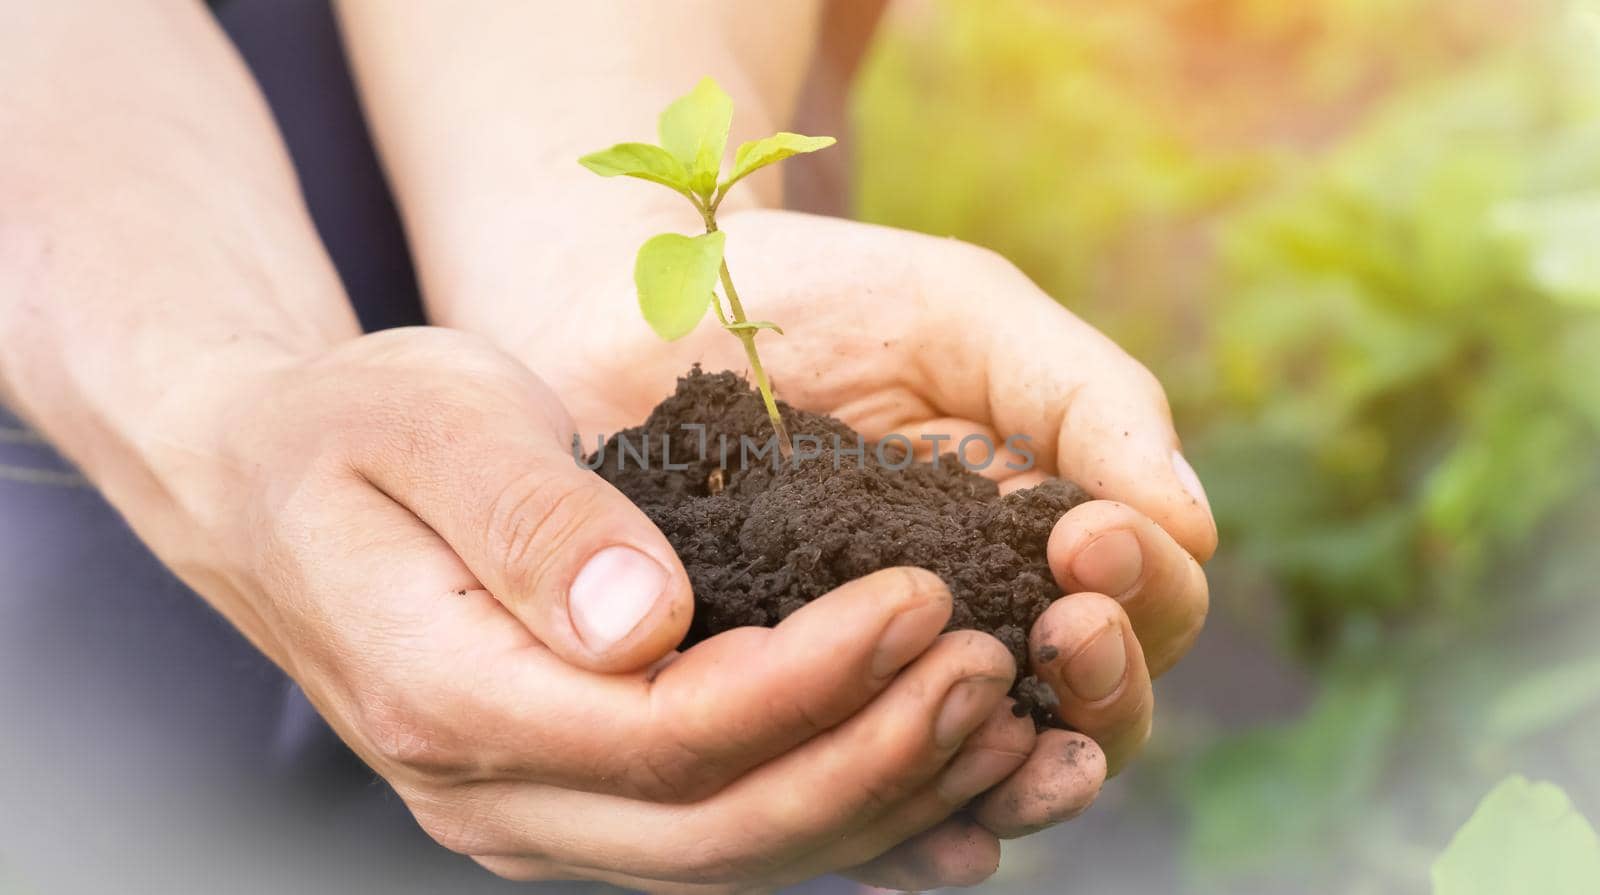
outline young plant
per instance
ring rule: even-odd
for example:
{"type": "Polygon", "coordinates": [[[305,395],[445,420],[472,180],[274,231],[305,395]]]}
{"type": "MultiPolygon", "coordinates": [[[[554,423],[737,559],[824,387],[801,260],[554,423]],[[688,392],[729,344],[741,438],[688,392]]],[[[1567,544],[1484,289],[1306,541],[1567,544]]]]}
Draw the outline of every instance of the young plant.
{"type": "Polygon", "coordinates": [[[662,233],[646,241],[638,251],[634,271],[639,304],[645,320],[662,339],[673,341],[690,333],[705,315],[708,305],[715,308],[722,327],[741,341],[776,435],[783,458],[790,458],[792,447],[755,344],[756,333],[766,328],[782,334],[782,329],[772,322],[748,320],[724,258],[725,234],[718,229],[716,212],[731,187],[752,172],[797,154],[813,152],[834,144],[834,138],[806,136],[785,132],[742,144],[735,153],[733,168],[726,179],[719,179],[733,112],[731,98],[709,77],[667,107],[658,120],[660,144],[624,143],[582,157],[579,164],[602,176],[630,176],[660,184],[682,194],[701,215],[706,232],[693,238],[675,233],[662,233]],[[719,278],[728,307],[726,312],[714,290],[719,278]]]}

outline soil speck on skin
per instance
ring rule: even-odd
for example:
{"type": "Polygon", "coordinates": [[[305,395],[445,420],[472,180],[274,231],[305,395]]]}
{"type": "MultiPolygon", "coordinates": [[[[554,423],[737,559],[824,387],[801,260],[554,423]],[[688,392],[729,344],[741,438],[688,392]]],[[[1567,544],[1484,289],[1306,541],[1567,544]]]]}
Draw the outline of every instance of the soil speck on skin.
{"type": "Polygon", "coordinates": [[[1080,754],[1085,747],[1081,741],[1073,740],[1066,745],[1063,751],[1062,758],[1062,764],[1069,767],[1077,767],[1080,754]]]}
{"type": "Polygon", "coordinates": [[[1043,664],[1055,661],[1059,657],[1060,653],[1058,648],[1052,645],[1045,645],[1038,650],[1037,659],[1040,664],[1043,664]]]}
{"type": "Polygon", "coordinates": [[[1058,725],[1055,694],[1028,671],[1028,634],[1034,621],[1060,594],[1046,560],[1046,546],[1056,520],[1089,497],[1078,486],[1057,479],[1001,497],[994,483],[965,468],[949,453],[937,465],[909,461],[902,444],[891,440],[882,445],[887,466],[877,463],[876,445],[866,442],[864,463],[852,453],[860,436],[835,418],[779,406],[792,436],[820,438],[822,457],[773,466],[774,456],[741,455],[741,436],[762,447],[773,437],[761,398],[734,372],[704,373],[696,367],[641,425],[616,434],[586,463],[635,502],[660,527],[684,563],[695,594],[695,615],[684,648],[733,627],[771,626],[818,597],[851,580],[892,566],[918,566],[937,573],[951,589],[955,604],[948,630],[975,629],[993,634],[1014,654],[1019,677],[1012,691],[1017,715],[1031,715],[1039,726],[1058,725]]]}

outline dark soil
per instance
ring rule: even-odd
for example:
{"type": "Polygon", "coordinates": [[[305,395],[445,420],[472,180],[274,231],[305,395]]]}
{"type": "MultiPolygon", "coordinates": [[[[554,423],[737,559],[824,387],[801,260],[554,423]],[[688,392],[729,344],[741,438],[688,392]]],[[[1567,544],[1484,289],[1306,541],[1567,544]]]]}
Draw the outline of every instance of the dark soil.
{"type": "Polygon", "coordinates": [[[1061,594],[1046,563],[1046,541],[1057,519],[1088,497],[1075,485],[1057,480],[1000,497],[995,484],[962,466],[951,453],[935,464],[907,459],[904,441],[885,441],[880,464],[874,444],[867,444],[864,463],[844,452],[835,469],[834,438],[846,452],[861,444],[856,432],[832,417],[780,407],[793,437],[817,436],[822,457],[774,466],[771,454],[757,460],[754,451],[773,436],[759,395],[733,372],[711,374],[695,369],[680,380],[675,394],[658,405],[643,425],[616,434],[586,462],[640,506],[664,532],[684,562],[696,596],[696,613],[686,646],[728,629],[750,625],[771,626],[815,598],[852,579],[892,566],[918,566],[935,572],[951,587],[955,602],[949,629],[976,629],[992,633],[1013,652],[1020,676],[1012,692],[1018,715],[1031,714],[1040,726],[1057,724],[1051,690],[1028,672],[1027,641],[1033,621],[1061,594]],[[741,435],[751,444],[741,458],[741,435]]]}

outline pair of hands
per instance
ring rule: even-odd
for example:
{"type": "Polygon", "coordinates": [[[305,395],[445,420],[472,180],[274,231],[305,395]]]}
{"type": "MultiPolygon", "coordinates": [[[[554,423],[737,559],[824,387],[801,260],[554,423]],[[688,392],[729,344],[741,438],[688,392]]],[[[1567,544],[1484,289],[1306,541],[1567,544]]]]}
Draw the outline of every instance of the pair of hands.
{"type": "Polygon", "coordinates": [[[1010,714],[1006,693],[1018,669],[1000,643],[978,632],[940,633],[950,614],[949,592],[928,572],[891,569],[839,588],[772,629],[736,629],[675,654],[694,608],[687,580],[664,537],[626,499],[572,461],[571,439],[636,424],[691,362],[742,369],[738,343],[708,325],[680,343],[660,344],[637,319],[624,259],[604,259],[620,275],[575,284],[572,301],[534,306],[494,341],[436,328],[374,334],[277,369],[245,386],[218,430],[207,482],[193,516],[211,535],[177,566],[292,674],[345,741],[393,785],[432,837],[503,876],[520,879],[587,878],[656,891],[759,891],[838,870],[872,884],[911,889],[977,883],[996,869],[1000,839],[1028,833],[1078,814],[1149,735],[1151,683],[1189,648],[1204,619],[1208,592],[1199,564],[1215,549],[1215,530],[1198,484],[1181,458],[1160,388],[1144,369],[993,255],[956,242],[782,211],[729,214],[730,260],[754,315],[784,323],[788,337],[762,336],[763,356],[782,396],[799,407],[836,414],[871,438],[898,433],[1029,435],[1041,468],[1001,484],[1018,488],[1057,472],[1102,498],[1073,509],[1053,530],[1048,560],[1064,594],[1031,632],[1036,673],[1052,685],[1075,732],[1035,730],[1010,714]]]}

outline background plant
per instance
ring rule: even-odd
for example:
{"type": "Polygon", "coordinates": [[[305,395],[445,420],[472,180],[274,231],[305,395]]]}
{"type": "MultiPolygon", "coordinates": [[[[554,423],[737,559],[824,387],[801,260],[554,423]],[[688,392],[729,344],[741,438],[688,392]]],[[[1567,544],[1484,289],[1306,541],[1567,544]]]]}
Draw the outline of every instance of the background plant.
{"type": "Polygon", "coordinates": [[[659,144],[625,143],[580,158],[580,164],[602,176],[629,176],[660,184],[684,196],[702,217],[705,233],[694,238],[668,232],[648,239],[637,252],[634,275],[639,302],[645,320],[661,338],[671,341],[691,333],[711,306],[724,329],[740,339],[785,459],[793,450],[754,340],[761,329],[783,332],[774,322],[748,320],[724,256],[725,234],[717,228],[717,211],[730,188],[754,171],[795,155],[817,151],[835,143],[833,137],[814,137],[785,132],[742,144],[735,153],[733,169],[726,179],[719,179],[733,115],[731,99],[711,78],[705,78],[688,94],[671,103],[659,118],[659,144]],[[719,279],[728,305],[726,313],[713,290],[719,279]]]}
{"type": "Polygon", "coordinates": [[[1439,0],[1266,2],[1213,0],[1101,5],[1082,0],[902,3],[877,44],[856,97],[857,211],[870,220],[961,237],[996,248],[1154,368],[1168,386],[1188,451],[1207,482],[1224,538],[1214,576],[1214,620],[1196,655],[1159,686],[1162,707],[1151,755],[1075,826],[1010,850],[1013,889],[1033,892],[1047,875],[1071,872],[1084,891],[1408,892],[1426,889],[1430,865],[1485,791],[1514,770],[1561,782],[1584,813],[1600,817],[1600,660],[1594,656],[1600,526],[1600,175],[1600,49],[1592,4],[1439,0]]]}
{"type": "Polygon", "coordinates": [[[1499,783],[1482,801],[1442,855],[1433,864],[1431,874],[1434,895],[1494,895],[1511,892],[1537,892],[1543,895],[1586,895],[1600,890],[1600,839],[1590,822],[1576,811],[1565,793],[1550,783],[1534,783],[1516,774],[1499,783]]]}

